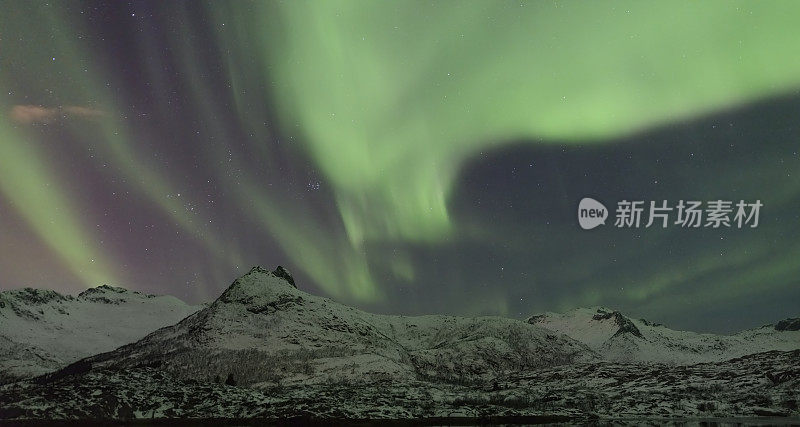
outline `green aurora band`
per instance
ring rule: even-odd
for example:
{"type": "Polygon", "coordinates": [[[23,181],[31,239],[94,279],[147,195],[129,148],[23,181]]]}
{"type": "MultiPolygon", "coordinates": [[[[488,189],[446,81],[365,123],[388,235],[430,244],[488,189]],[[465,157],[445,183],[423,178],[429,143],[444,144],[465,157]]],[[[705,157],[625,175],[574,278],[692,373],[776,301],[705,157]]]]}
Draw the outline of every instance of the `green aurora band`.
{"type": "MultiPolygon", "coordinates": [[[[514,140],[589,143],[639,132],[652,127],[794,91],[800,87],[800,44],[796,43],[799,2],[716,1],[671,3],[557,1],[553,2],[444,1],[440,2],[293,1],[289,2],[211,2],[202,4],[208,20],[203,27],[187,25],[168,41],[201,114],[200,120],[217,143],[199,147],[221,183],[235,191],[244,215],[250,215],[323,290],[336,297],[365,302],[380,300],[383,293],[371,274],[365,245],[377,242],[411,242],[435,244],[459,238],[459,226],[450,218],[447,201],[461,166],[470,157],[514,140]],[[258,136],[267,114],[278,116],[282,135],[295,141],[300,152],[312,159],[333,192],[341,224],[331,227],[301,203],[287,204],[244,170],[235,187],[225,165],[214,162],[234,144],[231,125],[258,136]],[[224,57],[220,58],[240,123],[217,123],[221,106],[214,104],[214,91],[202,77],[203,66],[193,34],[210,31],[224,57]]],[[[96,141],[132,187],[203,244],[219,265],[234,266],[243,260],[234,243],[182,213],[180,203],[163,195],[178,191],[169,170],[137,151],[137,139],[145,136],[126,126],[121,102],[103,83],[113,79],[77,37],[89,25],[56,4],[49,6],[13,4],[21,13],[2,13],[2,61],[25,62],[31,76],[0,76],[3,94],[28,88],[53,87],[52,105],[93,105],[111,118],[89,127],[69,121],[77,140],[96,141]],[[46,54],[38,58],[8,42],[16,34],[28,34],[58,48],[63,58],[60,81],[36,82],[37,69],[52,66],[46,54]]],[[[4,118],[0,120],[0,192],[86,286],[117,281],[116,262],[99,253],[87,224],[82,224],[40,150],[26,141],[35,137],[4,118]]],[[[401,256],[385,263],[410,281],[415,275],[412,263],[401,256]]],[[[160,64],[151,63],[148,79],[165,93],[170,83],[160,74],[160,64]]],[[[169,5],[176,22],[187,22],[192,4],[169,5]]],[[[136,48],[146,49],[157,42],[144,34],[136,48]]],[[[267,168],[277,166],[267,152],[261,152],[267,168]]],[[[632,290],[631,298],[645,298],[647,290],[632,290]]],[[[667,286],[679,276],[650,286],[667,286]]],[[[0,103],[7,111],[13,104],[0,98],[0,103]]]]}

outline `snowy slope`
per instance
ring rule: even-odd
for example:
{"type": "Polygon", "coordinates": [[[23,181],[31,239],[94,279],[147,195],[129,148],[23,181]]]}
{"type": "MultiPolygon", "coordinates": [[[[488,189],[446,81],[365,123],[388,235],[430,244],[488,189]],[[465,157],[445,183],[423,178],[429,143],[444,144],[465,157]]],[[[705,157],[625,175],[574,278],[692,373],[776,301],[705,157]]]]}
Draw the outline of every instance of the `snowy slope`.
{"type": "Polygon", "coordinates": [[[238,279],[211,305],[173,326],[159,330],[136,343],[88,360],[94,367],[127,368],[133,366],[158,366],[179,377],[207,381],[219,376],[224,380],[229,373],[241,384],[267,386],[271,384],[316,383],[345,378],[390,378],[395,379],[436,378],[459,382],[490,378],[506,371],[597,359],[593,352],[574,340],[517,320],[496,317],[468,318],[444,316],[407,317],[370,314],[296,289],[288,273],[280,267],[272,272],[256,266],[247,274],[238,279]]]}
{"type": "Polygon", "coordinates": [[[78,359],[99,353],[109,351],[124,344],[132,342],[161,327],[172,324],[198,310],[201,306],[191,306],[171,296],[154,296],[105,285],[87,290],[75,297],[61,294],[54,291],[27,288],[0,292],[0,380],[37,375],[60,368],[78,359]]]}
{"type": "MultiPolygon", "coordinates": [[[[580,424],[622,418],[635,425],[654,417],[655,425],[668,418],[775,417],[774,423],[797,422],[800,350],[781,351],[797,347],[798,319],[727,336],[676,331],[600,307],[531,317],[527,322],[495,317],[468,318],[445,316],[406,317],[371,314],[297,290],[289,273],[279,267],[273,272],[257,267],[235,281],[216,301],[173,325],[159,329],[136,342],[79,361],[43,377],[0,386],[0,419],[78,419],[192,418],[274,422],[288,419],[334,425],[353,420],[421,420],[439,424],[476,424],[488,421],[515,423],[565,422],[580,424]]],[[[114,294],[104,292],[84,299],[113,301],[114,294]]],[[[50,300],[49,295],[33,295],[32,300],[50,300]]]]}
{"type": "Polygon", "coordinates": [[[54,420],[96,421],[90,424],[111,424],[110,420],[152,422],[159,424],[185,423],[187,418],[197,425],[274,425],[370,425],[382,423],[389,425],[528,425],[548,423],[575,425],[799,425],[800,351],[786,352],[773,351],[715,363],[679,366],[609,362],[576,363],[518,372],[492,381],[458,384],[445,382],[396,379],[385,381],[367,378],[281,386],[270,388],[241,387],[176,377],[159,368],[144,367],[116,370],[92,370],[79,375],[69,375],[44,382],[20,382],[0,387],[0,424],[9,419],[50,422],[54,420]]]}
{"type": "Polygon", "coordinates": [[[604,359],[621,362],[659,362],[681,364],[721,361],[756,353],[774,350],[786,351],[800,349],[800,321],[790,319],[777,324],[744,331],[731,335],[722,335],[673,330],[641,319],[631,319],[616,311],[602,307],[577,309],[563,314],[547,313],[530,317],[528,322],[568,336],[587,345],[599,353],[604,359]]]}

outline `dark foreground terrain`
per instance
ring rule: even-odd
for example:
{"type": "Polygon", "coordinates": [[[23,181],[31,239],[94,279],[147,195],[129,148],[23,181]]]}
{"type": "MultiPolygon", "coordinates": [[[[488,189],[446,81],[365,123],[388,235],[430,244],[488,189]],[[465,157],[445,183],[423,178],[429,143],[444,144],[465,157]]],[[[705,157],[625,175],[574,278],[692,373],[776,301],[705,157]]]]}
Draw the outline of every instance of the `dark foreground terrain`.
{"type": "Polygon", "coordinates": [[[77,420],[156,420],[169,418],[252,420],[340,421],[381,420],[398,422],[405,420],[466,423],[495,422],[506,423],[619,421],[642,420],[663,417],[660,421],[739,417],[757,422],[760,417],[770,417],[768,423],[799,422],[800,351],[762,353],[725,362],[680,366],[624,364],[604,362],[559,366],[497,378],[489,383],[460,384],[428,381],[395,381],[389,380],[360,382],[349,379],[322,384],[249,388],[177,379],[155,368],[139,368],[122,371],[99,370],[53,379],[8,384],[0,388],[0,419],[77,420]]]}
{"type": "Polygon", "coordinates": [[[567,315],[534,316],[527,322],[496,317],[396,316],[369,314],[299,290],[289,273],[280,267],[272,271],[257,267],[235,281],[218,299],[173,325],[160,328],[141,339],[108,352],[90,356],[43,375],[15,380],[0,386],[0,422],[126,422],[238,424],[271,422],[316,423],[447,424],[618,423],[631,425],[740,422],[777,424],[800,423],[800,342],[797,321],[781,322],[726,337],[675,331],[602,308],[579,310],[567,315]]]}

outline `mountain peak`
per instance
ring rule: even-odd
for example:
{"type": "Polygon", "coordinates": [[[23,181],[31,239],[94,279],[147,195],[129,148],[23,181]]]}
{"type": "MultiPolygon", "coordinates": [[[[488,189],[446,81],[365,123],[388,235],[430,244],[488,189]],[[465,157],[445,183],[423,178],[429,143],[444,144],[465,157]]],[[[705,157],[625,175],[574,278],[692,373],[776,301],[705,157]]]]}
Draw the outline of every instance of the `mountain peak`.
{"type": "Polygon", "coordinates": [[[614,335],[615,336],[626,334],[631,334],[642,339],[643,337],[640,331],[632,321],[617,310],[610,310],[598,309],[596,314],[593,315],[592,320],[599,321],[611,319],[615,322],[618,327],[618,329],[614,335]]]}
{"type": "Polygon", "coordinates": [[[274,276],[282,278],[286,280],[290,284],[294,287],[297,288],[297,287],[293,278],[289,271],[282,266],[278,265],[272,273],[274,276]]]}
{"type": "Polygon", "coordinates": [[[271,272],[260,266],[255,266],[249,272],[235,280],[223,293],[217,300],[226,303],[240,303],[248,305],[257,300],[271,300],[282,295],[293,295],[302,293],[297,288],[293,278],[289,272],[281,266],[277,266],[276,269],[271,272]]]}
{"type": "Polygon", "coordinates": [[[596,306],[585,308],[578,308],[562,314],[558,313],[546,313],[528,317],[527,322],[548,328],[554,328],[566,333],[568,329],[578,329],[587,328],[592,331],[593,340],[598,340],[602,337],[607,337],[602,340],[629,334],[638,338],[644,338],[641,332],[634,322],[619,311],[601,306],[596,306]]]}
{"type": "Polygon", "coordinates": [[[61,301],[69,298],[55,291],[47,289],[38,289],[27,287],[26,288],[10,290],[0,293],[0,300],[4,296],[8,299],[31,305],[37,305],[46,304],[52,301],[61,301]]]}
{"type": "Polygon", "coordinates": [[[78,297],[83,297],[85,298],[93,295],[104,294],[122,294],[131,292],[125,288],[113,286],[105,284],[99,286],[87,289],[79,293],[78,297]]]}
{"type": "Polygon", "coordinates": [[[275,277],[284,279],[284,280],[295,288],[297,288],[294,280],[292,275],[287,269],[280,265],[278,265],[274,270],[270,272],[265,268],[261,266],[256,266],[252,267],[250,271],[240,278],[258,274],[267,275],[271,275],[275,277]]]}
{"type": "Polygon", "coordinates": [[[120,304],[132,298],[154,298],[154,295],[143,294],[137,291],[133,291],[120,287],[105,284],[97,287],[87,289],[78,294],[78,299],[81,300],[97,303],[114,304],[120,304]]]}
{"type": "Polygon", "coordinates": [[[781,332],[784,331],[796,331],[800,330],[800,318],[788,318],[780,321],[774,325],[774,329],[781,332]]]}

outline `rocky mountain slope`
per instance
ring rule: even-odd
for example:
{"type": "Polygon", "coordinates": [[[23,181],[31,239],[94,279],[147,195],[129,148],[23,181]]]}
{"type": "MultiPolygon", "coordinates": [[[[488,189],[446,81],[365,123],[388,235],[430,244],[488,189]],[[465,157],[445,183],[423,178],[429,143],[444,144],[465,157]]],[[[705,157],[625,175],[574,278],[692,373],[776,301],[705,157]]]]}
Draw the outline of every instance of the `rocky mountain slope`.
{"type": "Polygon", "coordinates": [[[632,319],[617,311],[602,307],[577,309],[563,314],[547,313],[530,317],[527,321],[532,324],[543,327],[556,333],[564,334],[590,347],[606,360],[621,362],[654,362],[684,364],[721,361],[752,354],[774,350],[800,350],[800,319],[791,319],[730,335],[708,334],[674,330],[642,319],[632,319]]]}
{"type": "Polygon", "coordinates": [[[63,367],[81,358],[107,351],[142,338],[147,334],[164,326],[173,324],[198,310],[201,306],[191,306],[171,296],[154,296],[105,285],[87,290],[77,296],[63,295],[53,291],[27,288],[0,292],[0,382],[43,374],[63,367]]]}
{"type": "Polygon", "coordinates": [[[397,380],[435,379],[460,382],[483,381],[511,370],[528,369],[596,359],[595,354],[585,346],[569,338],[517,320],[495,317],[468,318],[445,316],[408,317],[371,314],[298,290],[287,271],[280,267],[271,272],[256,266],[247,274],[239,278],[213,303],[177,324],[154,332],[138,342],[85,360],[94,369],[124,369],[143,366],[155,366],[179,378],[207,381],[232,375],[239,384],[263,387],[275,385],[308,384],[348,378],[390,378],[397,380]]]}
{"type": "MultiPolygon", "coordinates": [[[[290,274],[280,266],[272,272],[257,266],[231,284],[217,300],[175,324],[158,329],[138,341],[78,361],[56,371],[30,380],[0,385],[0,420],[21,419],[121,420],[155,418],[249,422],[255,420],[313,422],[325,425],[340,422],[388,420],[444,424],[569,422],[585,424],[603,419],[619,422],[662,424],[665,418],[716,419],[720,417],[776,417],[757,421],[776,423],[800,422],[800,352],[796,338],[800,322],[792,319],[727,337],[676,331],[603,308],[583,309],[560,315],[548,313],[522,321],[495,317],[397,316],[371,314],[298,290],[290,274]]],[[[107,288],[78,298],[114,301],[107,288]]],[[[52,298],[34,296],[48,307],[52,298]]]]}
{"type": "Polygon", "coordinates": [[[262,388],[244,387],[179,378],[159,368],[143,367],[121,370],[93,369],[77,375],[66,375],[44,382],[24,382],[0,386],[0,419],[89,419],[110,420],[191,418],[196,423],[219,424],[222,417],[232,424],[273,423],[305,425],[370,424],[394,421],[398,425],[456,425],[537,424],[545,422],[563,422],[581,425],[683,425],[687,424],[730,425],[796,425],[800,420],[800,368],[800,351],[784,352],[772,351],[716,363],[676,366],[606,362],[578,363],[545,367],[503,375],[489,382],[457,383],[438,381],[364,377],[262,388]]]}

